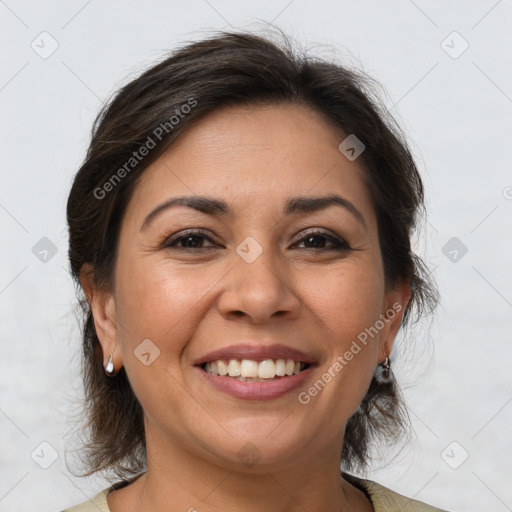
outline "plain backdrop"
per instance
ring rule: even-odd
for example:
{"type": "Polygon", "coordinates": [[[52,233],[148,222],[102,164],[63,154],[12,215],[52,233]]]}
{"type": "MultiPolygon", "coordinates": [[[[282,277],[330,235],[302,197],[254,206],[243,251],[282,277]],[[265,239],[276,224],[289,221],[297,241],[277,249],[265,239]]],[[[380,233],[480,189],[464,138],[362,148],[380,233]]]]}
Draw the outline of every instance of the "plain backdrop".
{"type": "Polygon", "coordinates": [[[512,511],[512,378],[512,257],[512,135],[512,1],[400,1],[286,0],[236,2],[232,0],[192,0],[185,2],[72,0],[47,2],[0,0],[2,64],[0,69],[1,153],[0,223],[2,227],[0,385],[0,511],[53,512],[91,497],[108,483],[100,477],[85,479],[74,476],[68,469],[72,444],[78,441],[73,415],[80,409],[79,332],[74,314],[75,294],[68,271],[65,205],[71,181],[85,154],[93,118],[111,93],[181,43],[210,35],[217,29],[261,30],[267,22],[278,26],[306,48],[367,72],[386,87],[385,103],[407,133],[426,184],[429,214],[415,243],[439,284],[442,301],[432,324],[422,323],[413,338],[401,343],[393,365],[404,388],[416,436],[388,467],[384,460],[367,476],[401,493],[452,511],[512,511]]]}

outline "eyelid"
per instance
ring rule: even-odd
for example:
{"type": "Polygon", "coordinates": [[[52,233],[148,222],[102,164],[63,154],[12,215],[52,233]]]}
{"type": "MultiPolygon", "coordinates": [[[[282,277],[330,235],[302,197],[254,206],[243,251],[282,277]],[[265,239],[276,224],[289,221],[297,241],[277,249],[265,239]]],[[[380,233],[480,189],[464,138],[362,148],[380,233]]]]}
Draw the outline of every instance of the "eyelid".
{"type": "Polygon", "coordinates": [[[309,236],[320,236],[325,238],[335,245],[334,249],[340,249],[343,245],[350,249],[349,243],[342,237],[335,234],[330,231],[323,228],[310,228],[301,232],[300,237],[292,244],[294,245],[302,241],[309,236]]]}
{"type": "MultiPolygon", "coordinates": [[[[217,245],[217,244],[209,234],[204,230],[200,228],[190,228],[178,232],[166,237],[160,245],[163,249],[170,247],[172,243],[177,242],[183,238],[191,236],[202,236],[207,240],[217,245]]],[[[185,250],[185,248],[181,248],[185,250]]]]}
{"type": "MultiPolygon", "coordinates": [[[[307,228],[301,231],[299,237],[292,243],[292,247],[297,244],[305,241],[306,237],[315,236],[322,237],[332,243],[334,247],[322,248],[317,250],[341,250],[344,248],[347,250],[352,250],[349,244],[344,238],[339,236],[324,228],[313,227],[315,228],[307,228]]],[[[194,250],[194,248],[184,248],[171,245],[178,242],[184,238],[196,236],[201,237],[218,246],[218,244],[208,232],[208,231],[201,228],[190,228],[178,232],[166,237],[160,245],[162,249],[173,247],[184,250],[194,250]]],[[[196,250],[212,248],[211,246],[196,249],[196,250]]],[[[315,250],[315,248],[304,248],[304,250],[310,249],[315,250]]]]}

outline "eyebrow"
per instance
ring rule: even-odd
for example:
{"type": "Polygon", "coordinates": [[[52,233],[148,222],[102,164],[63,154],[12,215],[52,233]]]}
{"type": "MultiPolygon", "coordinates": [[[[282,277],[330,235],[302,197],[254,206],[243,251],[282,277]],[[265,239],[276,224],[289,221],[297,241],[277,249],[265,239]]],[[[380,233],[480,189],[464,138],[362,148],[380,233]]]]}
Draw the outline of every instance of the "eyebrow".
{"type": "MultiPolygon", "coordinates": [[[[183,206],[191,208],[203,213],[214,216],[228,216],[233,213],[225,201],[203,196],[181,196],[179,197],[171,198],[156,206],[145,218],[141,226],[141,231],[147,229],[150,224],[155,218],[168,209],[179,206],[183,206]]],[[[347,199],[335,194],[325,196],[312,197],[302,196],[298,196],[290,198],[286,201],[283,211],[285,215],[319,211],[335,205],[340,206],[348,211],[367,229],[367,224],[361,212],[356,208],[354,204],[347,199]]]]}

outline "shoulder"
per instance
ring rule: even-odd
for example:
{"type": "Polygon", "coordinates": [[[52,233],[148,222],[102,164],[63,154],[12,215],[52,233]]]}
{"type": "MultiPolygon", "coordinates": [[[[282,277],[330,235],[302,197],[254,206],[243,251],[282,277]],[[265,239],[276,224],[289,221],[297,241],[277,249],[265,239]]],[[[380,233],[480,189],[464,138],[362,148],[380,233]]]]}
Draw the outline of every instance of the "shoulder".
{"type": "Polygon", "coordinates": [[[397,493],[373,481],[364,479],[343,473],[343,477],[347,479],[352,484],[365,490],[372,502],[375,512],[394,512],[399,509],[402,512],[447,512],[440,509],[412,499],[397,493]]]}
{"type": "MultiPolygon", "coordinates": [[[[366,491],[376,512],[394,512],[399,509],[402,512],[447,512],[410,498],[406,497],[391,490],[373,481],[364,479],[343,473],[343,477],[347,479],[349,482],[366,491]]],[[[60,512],[110,512],[107,502],[107,496],[110,491],[119,486],[113,485],[103,490],[87,501],[66,509],[60,512]]]]}
{"type": "Polygon", "coordinates": [[[60,512],[110,512],[107,502],[107,494],[112,490],[113,486],[103,490],[97,494],[92,498],[80,504],[73,506],[60,512]]]}
{"type": "Polygon", "coordinates": [[[116,482],[100,492],[90,499],[84,502],[61,511],[62,512],[110,512],[107,501],[107,496],[110,491],[116,490],[124,487],[132,483],[145,473],[141,473],[134,476],[116,482]]]}
{"type": "Polygon", "coordinates": [[[404,512],[447,512],[440,509],[412,499],[399,494],[373,481],[365,481],[366,488],[374,504],[375,512],[391,512],[397,510],[404,512]]]}

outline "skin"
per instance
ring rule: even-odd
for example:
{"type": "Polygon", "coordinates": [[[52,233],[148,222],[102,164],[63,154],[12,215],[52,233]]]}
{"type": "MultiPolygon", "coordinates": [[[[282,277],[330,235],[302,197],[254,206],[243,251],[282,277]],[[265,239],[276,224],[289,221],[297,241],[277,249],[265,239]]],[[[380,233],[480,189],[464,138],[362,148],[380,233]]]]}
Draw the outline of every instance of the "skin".
{"type": "Polygon", "coordinates": [[[346,136],[308,108],[296,105],[226,107],[211,114],[185,134],[144,172],[129,203],[122,225],[112,290],[94,290],[84,266],[81,280],[93,310],[96,329],[102,346],[104,367],[113,351],[115,370],[124,365],[135,393],[144,410],[148,455],[148,471],[133,483],[107,495],[111,512],[188,510],[209,511],[373,511],[371,503],[363,493],[340,477],[339,469],[345,424],[365,395],[377,364],[391,351],[410,292],[408,285],[386,288],[378,240],[377,221],[360,160],[350,162],[337,148],[346,136]],[[283,343],[314,355],[319,365],[301,388],[275,400],[246,401],[221,393],[205,382],[192,361],[215,349],[250,339],[266,344],[283,343]],[[339,354],[345,353],[356,338],[396,304],[403,309],[305,406],[296,397],[331,367],[339,354]],[[226,201],[233,213],[220,218],[182,206],[163,211],[141,230],[145,216],[164,200],[183,195],[202,195],[226,201]],[[335,193],[347,199],[361,212],[364,224],[346,208],[334,205],[320,211],[283,215],[283,203],[291,196],[323,196],[335,193]],[[240,257],[235,248],[251,235],[264,251],[250,264],[240,257]],[[143,339],[150,339],[161,352],[147,367],[133,353],[143,339]],[[167,237],[191,228],[202,229],[208,238],[183,240],[173,247],[161,248],[167,237]],[[347,243],[351,250],[333,250],[333,243],[317,234],[312,241],[305,230],[315,227],[347,243]],[[250,441],[261,458],[249,467],[236,454],[250,441]]]}

